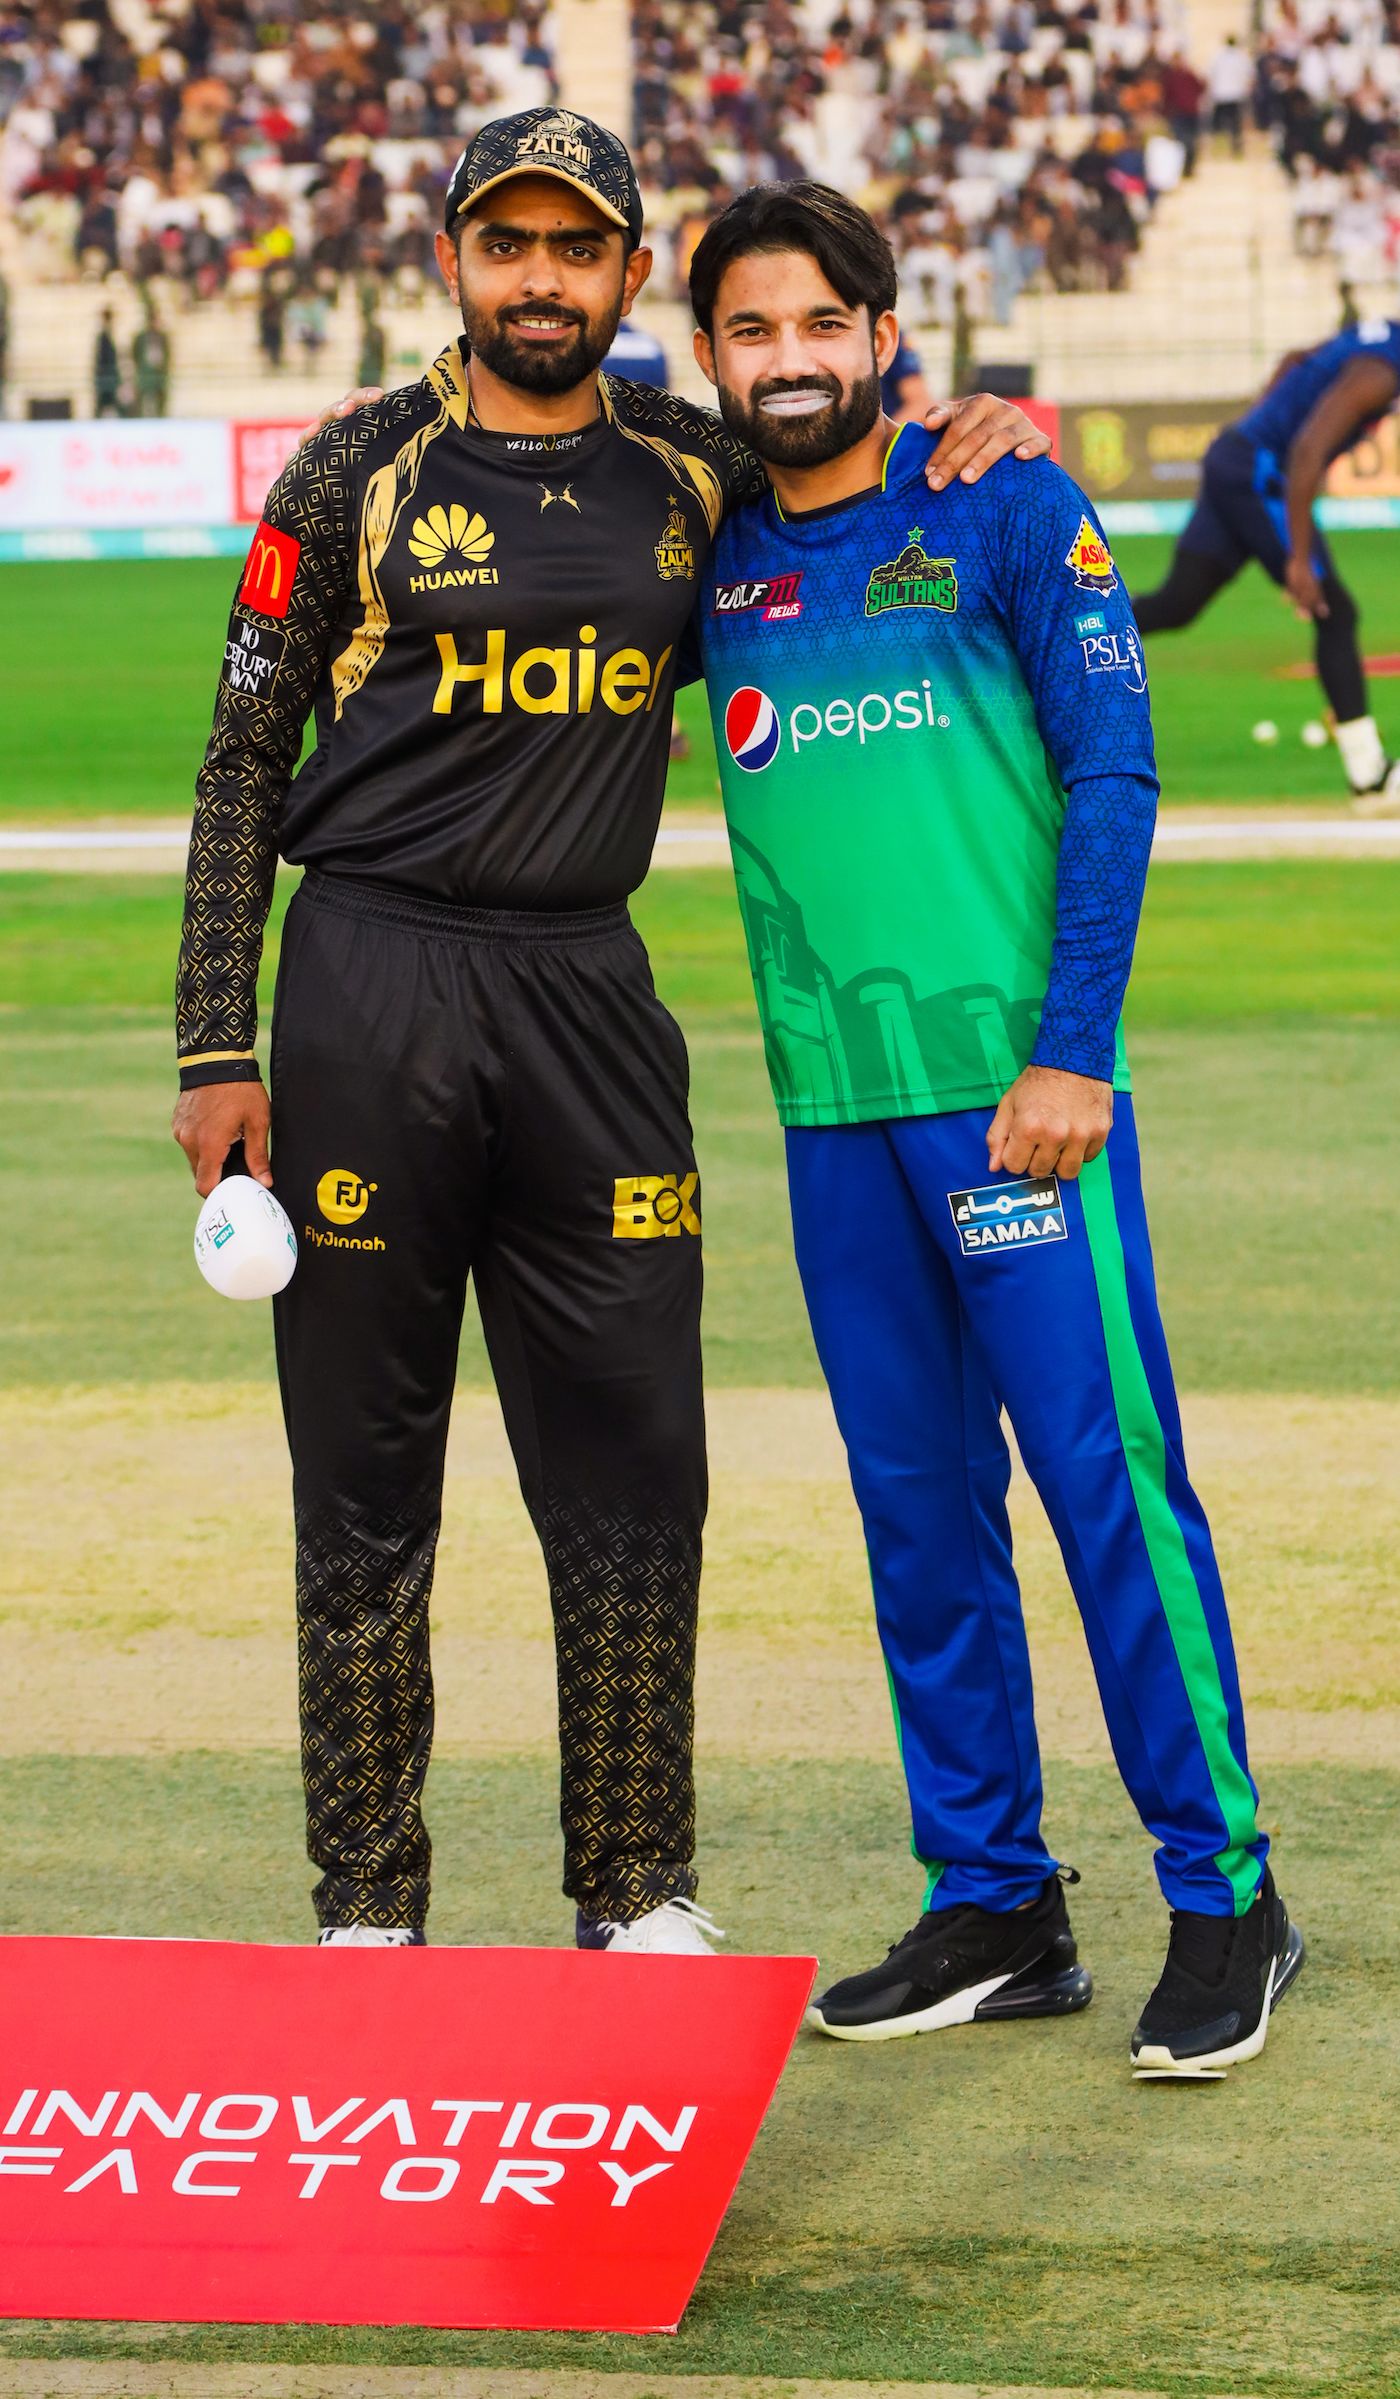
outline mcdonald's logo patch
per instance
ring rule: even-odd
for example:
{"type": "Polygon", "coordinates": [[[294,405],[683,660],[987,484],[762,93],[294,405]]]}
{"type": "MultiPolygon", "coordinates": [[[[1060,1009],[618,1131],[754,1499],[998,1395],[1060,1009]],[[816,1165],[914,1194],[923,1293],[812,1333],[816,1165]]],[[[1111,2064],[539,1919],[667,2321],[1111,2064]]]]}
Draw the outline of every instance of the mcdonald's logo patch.
{"type": "Polygon", "coordinates": [[[254,534],[239,594],[239,602],[263,614],[281,619],[287,615],[301,546],[297,539],[261,521],[254,534]]]}

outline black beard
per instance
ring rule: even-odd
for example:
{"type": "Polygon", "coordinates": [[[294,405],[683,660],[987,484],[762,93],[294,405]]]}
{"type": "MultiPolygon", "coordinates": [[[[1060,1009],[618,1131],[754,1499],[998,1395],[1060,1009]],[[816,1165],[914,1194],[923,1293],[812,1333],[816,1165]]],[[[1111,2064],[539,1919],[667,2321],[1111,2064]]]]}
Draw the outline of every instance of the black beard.
{"type": "MultiPolygon", "coordinates": [[[[543,348],[521,341],[512,331],[509,316],[486,317],[475,310],[463,291],[460,303],[470,351],[499,379],[517,389],[534,394],[557,394],[576,387],[597,370],[611,347],[621,315],[621,300],[602,320],[577,320],[574,339],[558,347],[543,348]]],[[[513,313],[554,313],[522,310],[513,313]]]]}
{"type": "Polygon", "coordinates": [[[730,431],[747,443],[764,462],[791,468],[824,464],[862,441],[877,423],[881,412],[880,379],[873,372],[844,391],[833,376],[815,375],[797,382],[766,379],[755,385],[747,402],[721,383],[718,396],[721,414],[730,431]],[[812,388],[830,390],[835,404],[831,409],[800,418],[774,418],[763,413],[761,399],[783,389],[812,388]]]}

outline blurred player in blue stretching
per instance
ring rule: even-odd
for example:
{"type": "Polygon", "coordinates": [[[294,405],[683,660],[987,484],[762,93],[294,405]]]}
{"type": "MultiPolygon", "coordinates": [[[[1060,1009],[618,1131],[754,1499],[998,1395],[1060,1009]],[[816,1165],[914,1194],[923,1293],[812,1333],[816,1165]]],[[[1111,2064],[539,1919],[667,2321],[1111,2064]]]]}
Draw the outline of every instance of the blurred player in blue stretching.
{"type": "Polygon", "coordinates": [[[1133,602],[1139,628],[1145,635],[1189,625],[1253,557],[1314,623],[1317,673],[1335,720],[1334,733],[1359,815],[1400,815],[1400,763],[1388,757],[1368,705],[1356,607],[1312,515],[1328,466],[1393,406],[1400,389],[1400,322],[1375,318],[1358,324],[1308,352],[1287,354],[1252,409],[1217,436],[1205,455],[1198,504],[1181,535],[1165,582],[1133,602]]]}
{"type": "Polygon", "coordinates": [[[746,192],[709,227],[691,268],[697,351],[727,421],[764,459],[772,489],[720,528],[694,617],[709,686],[742,913],[788,1160],[797,1262],[860,1504],[926,1892],[924,1914],[879,1966],[835,1984],[814,2004],[813,2025],[842,2039],[879,2040],[997,2016],[1065,2013],[1088,2001],[1056,1862],[1046,1848],[1030,1668],[1005,1504],[1010,1468],[1003,1409],[1052,1521],[1081,1610],[1119,1768],[1158,1849],[1157,1875],[1174,1915],[1167,1961],[1132,2041],[1140,2074],[1212,2075],[1257,2052],[1303,1954],[1265,1860],[1226,1608],[1207,1522],[1189,1480],[1153,1278],[1120,1022],[1158,795],[1142,650],[1109,550],[1081,492],[1047,460],[930,492],[927,433],[883,417],[878,382],[898,343],[893,258],[872,220],[833,190],[802,183],[746,192]]]}

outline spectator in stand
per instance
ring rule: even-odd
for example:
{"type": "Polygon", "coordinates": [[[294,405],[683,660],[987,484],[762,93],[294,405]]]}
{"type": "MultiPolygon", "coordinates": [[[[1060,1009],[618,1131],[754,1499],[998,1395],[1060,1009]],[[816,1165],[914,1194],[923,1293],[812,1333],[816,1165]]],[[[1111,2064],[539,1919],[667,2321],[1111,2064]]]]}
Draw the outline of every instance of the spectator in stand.
{"type": "Polygon", "coordinates": [[[132,362],[135,412],[138,417],[164,417],[168,412],[172,362],[170,336],[153,306],[148,306],[147,315],[132,341],[132,362]]]}
{"type": "Polygon", "coordinates": [[[1200,135],[1202,105],[1206,95],[1206,83],[1179,50],[1167,61],[1162,73],[1162,104],[1171,133],[1181,144],[1185,153],[1184,175],[1189,176],[1195,171],[1200,135]]]}
{"type": "Polygon", "coordinates": [[[101,313],[93,354],[93,411],[96,418],[123,415],[123,381],[120,357],[114,329],[114,316],[111,308],[104,308],[101,313]]]}
{"type": "Polygon", "coordinates": [[[1226,135],[1235,154],[1242,154],[1245,106],[1254,90],[1255,73],[1252,57],[1232,32],[1217,51],[1210,64],[1207,87],[1211,104],[1211,128],[1218,134],[1226,135]]]}

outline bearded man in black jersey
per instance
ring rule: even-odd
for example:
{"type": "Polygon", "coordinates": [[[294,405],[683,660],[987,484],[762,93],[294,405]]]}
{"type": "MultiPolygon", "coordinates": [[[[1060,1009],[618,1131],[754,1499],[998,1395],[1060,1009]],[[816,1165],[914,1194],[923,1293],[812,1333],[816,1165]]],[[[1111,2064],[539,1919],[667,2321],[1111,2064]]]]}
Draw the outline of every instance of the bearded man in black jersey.
{"type": "MultiPolygon", "coordinates": [[[[701,1214],[682,1034],[658,998],[625,902],[648,866],[664,791],[677,646],[720,516],[758,486],[756,463],[708,412],[597,372],[650,267],[631,162],[617,137],[567,111],[537,109],[484,126],[453,171],[438,262],[467,329],[417,383],[325,424],[270,492],[233,610],[212,735],[198,781],[177,997],[181,1085],[174,1130],[205,1193],[241,1141],[249,1171],[275,1187],[299,1234],[299,1268],[274,1306],[279,1373],[294,1470],[303,1773],[322,1942],[406,1946],[424,1939],[431,1856],[420,1803],[432,1732],[428,1611],[461,1313],[470,1272],[523,1492],[545,1555],[557,1642],[566,1886],[582,1946],[706,1952],[708,1921],[694,1906],[693,1684],[696,1606],[706,1488],[699,1341],[701,1214]],[[257,963],[279,855],[306,869],[286,919],[273,1022],[270,1103],[254,1056],[257,963]],[[291,779],[311,712],[315,752],[291,779]]],[[[982,412],[941,468],[1034,440],[1018,412],[982,412]]]]}

